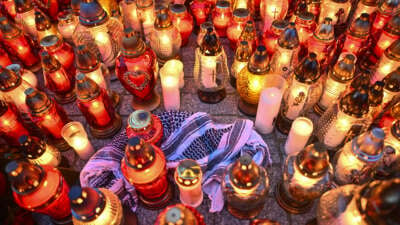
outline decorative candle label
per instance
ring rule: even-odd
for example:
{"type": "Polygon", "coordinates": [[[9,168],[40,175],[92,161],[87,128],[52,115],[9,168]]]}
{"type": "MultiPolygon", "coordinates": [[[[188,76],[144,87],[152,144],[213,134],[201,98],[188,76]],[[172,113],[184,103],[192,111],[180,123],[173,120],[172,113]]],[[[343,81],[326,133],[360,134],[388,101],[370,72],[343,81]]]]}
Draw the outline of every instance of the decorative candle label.
{"type": "Polygon", "coordinates": [[[216,60],[216,56],[203,56],[203,54],[200,58],[201,62],[200,63],[201,84],[206,88],[212,88],[217,87],[216,80],[217,64],[216,60]]]}
{"type": "Polygon", "coordinates": [[[293,120],[297,118],[303,109],[304,106],[307,99],[308,94],[309,90],[309,86],[305,86],[305,85],[300,83],[295,80],[293,80],[293,82],[291,90],[289,90],[288,97],[288,103],[286,107],[287,107],[285,111],[285,116],[290,119],[293,120]]]}
{"type": "Polygon", "coordinates": [[[337,82],[330,78],[328,78],[326,82],[324,91],[322,96],[318,104],[325,108],[325,109],[333,105],[339,97],[341,93],[345,91],[347,86],[346,84],[341,83],[337,82]]]}

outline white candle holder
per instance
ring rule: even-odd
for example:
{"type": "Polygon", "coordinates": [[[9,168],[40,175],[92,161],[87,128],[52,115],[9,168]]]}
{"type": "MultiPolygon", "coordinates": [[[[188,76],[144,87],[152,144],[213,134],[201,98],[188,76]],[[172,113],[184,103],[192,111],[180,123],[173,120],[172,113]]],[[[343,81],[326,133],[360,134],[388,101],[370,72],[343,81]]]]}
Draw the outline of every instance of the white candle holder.
{"type": "Polygon", "coordinates": [[[293,123],[290,130],[288,137],[285,144],[285,153],[288,155],[296,153],[300,151],[304,148],[307,143],[309,138],[311,135],[313,131],[313,124],[311,120],[307,118],[303,117],[298,117],[293,123]]]}
{"type": "Polygon", "coordinates": [[[95,152],[89,140],[88,139],[87,134],[83,126],[80,122],[75,121],[65,124],[61,131],[61,135],[65,140],[76,152],[81,159],[87,161],[95,152]]]}

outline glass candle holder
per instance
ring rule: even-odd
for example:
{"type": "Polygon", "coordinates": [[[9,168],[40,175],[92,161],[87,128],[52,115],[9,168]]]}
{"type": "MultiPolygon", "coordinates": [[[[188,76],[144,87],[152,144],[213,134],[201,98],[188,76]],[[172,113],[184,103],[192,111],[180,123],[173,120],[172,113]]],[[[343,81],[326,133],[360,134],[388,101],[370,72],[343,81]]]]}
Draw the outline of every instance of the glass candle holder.
{"type": "Polygon", "coordinates": [[[124,223],[123,207],[117,195],[111,191],[107,189],[103,188],[96,188],[73,186],[69,192],[69,196],[71,207],[72,216],[72,220],[74,225],[87,225],[91,224],[106,225],[112,224],[113,225],[123,225],[124,223]]]}
{"type": "Polygon", "coordinates": [[[106,91],[111,100],[114,107],[118,106],[120,101],[120,97],[118,93],[110,89],[110,74],[108,69],[106,65],[100,62],[96,56],[89,50],[87,46],[83,45],[77,47],[75,53],[76,53],[75,62],[77,71],[75,73],[83,73],[92,80],[103,89],[106,91]]]}
{"type": "Polygon", "coordinates": [[[39,11],[35,11],[35,25],[37,32],[37,38],[39,43],[45,37],[51,35],[56,35],[60,38],[62,38],[61,34],[58,32],[57,27],[53,24],[48,16],[39,11]]]}
{"type": "Polygon", "coordinates": [[[385,85],[383,91],[382,107],[384,108],[386,105],[395,99],[397,99],[397,95],[398,97],[400,93],[400,67],[397,68],[397,69],[393,71],[384,78],[383,81],[385,85]]]}
{"type": "Polygon", "coordinates": [[[4,47],[0,47],[0,66],[5,67],[11,64],[12,64],[12,62],[8,54],[3,48],[4,47]]]}
{"type": "Polygon", "coordinates": [[[201,44],[205,35],[206,35],[208,29],[210,28],[214,31],[212,32],[216,32],[215,28],[212,22],[208,21],[205,22],[200,25],[200,29],[196,40],[197,46],[198,48],[201,44]]]}
{"type": "Polygon", "coordinates": [[[277,48],[278,42],[278,40],[281,34],[285,29],[288,25],[288,22],[285,20],[274,20],[272,23],[271,28],[266,31],[263,36],[262,41],[267,50],[269,56],[272,57],[275,52],[277,48]]]}
{"type": "Polygon", "coordinates": [[[57,26],[58,30],[63,37],[64,40],[71,44],[73,44],[73,38],[72,40],[73,33],[75,29],[79,22],[77,17],[73,16],[73,12],[70,10],[64,10],[66,11],[62,11],[58,14],[57,21],[58,19],[58,24],[57,26]]]}
{"type": "Polygon", "coordinates": [[[372,22],[374,15],[375,17],[375,13],[377,10],[377,8],[379,1],[375,0],[363,0],[359,1],[355,8],[355,10],[350,21],[350,25],[355,19],[360,18],[361,14],[366,13],[370,15],[370,21],[372,22]]]}
{"type": "Polygon", "coordinates": [[[66,223],[71,220],[71,211],[68,196],[69,187],[68,186],[60,171],[53,167],[49,166],[41,166],[22,161],[12,161],[6,165],[6,173],[7,173],[11,184],[12,194],[16,203],[21,207],[27,210],[45,214],[51,217],[52,220],[57,223],[66,223]]]}
{"type": "Polygon", "coordinates": [[[379,38],[376,42],[376,44],[373,50],[374,54],[379,58],[383,55],[384,51],[395,41],[400,38],[400,14],[395,14],[389,21],[385,26],[379,38]]]}
{"type": "Polygon", "coordinates": [[[65,151],[69,149],[68,144],[64,140],[61,135],[61,130],[64,125],[69,122],[69,118],[68,118],[64,109],[55,102],[44,93],[33,88],[29,88],[25,90],[26,100],[26,104],[29,108],[31,120],[47,135],[51,138],[52,143],[61,151],[65,151]]]}
{"type": "Polygon", "coordinates": [[[30,44],[31,40],[30,40],[24,35],[23,31],[13,24],[12,24],[4,17],[0,17],[0,28],[2,35],[2,40],[4,45],[11,54],[15,56],[23,63],[25,67],[34,72],[38,71],[40,68],[40,60],[36,52],[35,52],[30,44]]]}
{"type": "Polygon", "coordinates": [[[73,121],[66,124],[64,126],[61,131],[61,135],[66,141],[75,151],[78,154],[79,158],[86,161],[90,159],[90,158],[95,152],[93,147],[90,141],[89,140],[86,132],[85,129],[81,123],[77,121],[73,121]]]}
{"type": "Polygon", "coordinates": [[[31,86],[36,88],[38,85],[38,79],[35,74],[31,71],[27,69],[21,68],[23,67],[19,64],[10,64],[12,65],[8,65],[6,68],[13,71],[14,72],[19,76],[26,82],[31,86]]]}
{"type": "Polygon", "coordinates": [[[211,10],[211,6],[210,3],[205,0],[194,0],[190,2],[190,9],[194,18],[196,28],[202,25],[207,19],[209,15],[211,10]]]}
{"type": "Polygon", "coordinates": [[[398,102],[396,103],[395,103],[386,110],[379,119],[374,123],[378,126],[377,127],[383,128],[387,127],[391,127],[393,123],[397,120],[400,120],[400,103],[398,102]]]}
{"type": "Polygon", "coordinates": [[[195,81],[197,85],[197,92],[199,99],[203,102],[212,104],[217,103],[223,100],[226,96],[226,92],[225,88],[227,80],[229,77],[229,70],[227,64],[227,58],[225,52],[223,48],[220,44],[219,40],[215,32],[210,28],[209,28],[206,35],[204,37],[201,46],[196,49],[195,54],[195,61],[193,73],[194,73],[195,81]]]}
{"type": "Polygon", "coordinates": [[[219,37],[225,37],[227,36],[226,32],[229,24],[232,17],[232,13],[230,3],[229,1],[219,0],[221,1],[217,1],[217,3],[212,15],[212,21],[219,37]]]}
{"type": "Polygon", "coordinates": [[[103,139],[112,137],[119,131],[122,125],[121,117],[119,115],[115,110],[110,99],[105,90],[98,85],[86,75],[81,73],[76,76],[76,90],[77,100],[78,106],[80,110],[85,117],[89,125],[91,133],[94,137],[103,139]]]}
{"type": "Polygon", "coordinates": [[[385,137],[383,147],[383,154],[382,159],[379,163],[378,170],[378,174],[384,177],[390,177],[396,174],[400,165],[400,153],[399,149],[400,143],[400,123],[398,119],[391,124],[391,126],[385,127],[383,129],[385,133],[385,137]]]}
{"type": "Polygon", "coordinates": [[[75,55],[71,45],[63,41],[63,39],[55,35],[50,35],[45,37],[41,40],[40,45],[44,50],[48,52],[48,54],[54,57],[63,67],[69,75],[70,76],[74,76],[76,71],[75,64],[74,65],[75,59],[75,55]]]}
{"type": "Polygon", "coordinates": [[[126,128],[126,131],[128,138],[134,137],[138,137],[149,143],[159,146],[161,144],[161,140],[163,135],[163,127],[160,118],[153,114],[147,111],[141,110],[136,110],[130,114],[128,120],[128,124],[126,128]]]}
{"type": "Polygon", "coordinates": [[[166,61],[171,59],[175,59],[179,58],[179,51],[181,46],[182,40],[179,32],[172,22],[171,19],[165,9],[162,9],[157,15],[156,20],[154,24],[154,30],[150,37],[150,45],[156,54],[157,55],[157,59],[161,67],[166,61]]]}
{"type": "Polygon", "coordinates": [[[317,26],[316,30],[314,31],[313,36],[309,39],[308,44],[308,50],[315,53],[319,62],[324,68],[329,65],[332,58],[335,47],[335,43],[336,43],[334,35],[334,29],[332,23],[332,18],[325,18],[323,22],[317,26]]]}
{"type": "Polygon", "coordinates": [[[144,142],[146,141],[137,137],[133,137],[128,140],[125,152],[125,156],[122,160],[121,165],[121,169],[124,176],[127,181],[134,186],[139,196],[140,201],[147,207],[153,209],[164,208],[168,203],[172,197],[172,191],[170,183],[168,182],[167,175],[166,162],[165,157],[161,149],[152,144],[144,142]]]}
{"type": "Polygon", "coordinates": [[[188,11],[185,5],[183,4],[174,4],[170,6],[169,11],[170,16],[173,24],[178,30],[181,36],[182,42],[181,46],[186,46],[189,40],[189,38],[193,30],[194,26],[193,18],[191,14],[188,11]]]}
{"type": "Polygon", "coordinates": [[[335,150],[345,139],[349,134],[353,126],[358,126],[362,128],[360,129],[365,129],[365,127],[368,123],[368,119],[367,117],[369,109],[368,100],[368,95],[364,89],[355,90],[341,97],[339,101],[325,112],[319,120],[316,125],[316,135],[319,141],[324,144],[330,150],[335,150]]]}
{"type": "Polygon", "coordinates": [[[249,10],[245,9],[237,9],[233,11],[232,18],[226,31],[227,35],[227,37],[230,43],[230,47],[234,50],[236,50],[237,44],[239,40],[239,38],[242,32],[247,21],[251,19],[249,10]]]}
{"type": "Polygon", "coordinates": [[[96,0],[85,0],[80,3],[79,23],[76,28],[73,35],[73,40],[76,46],[83,45],[87,45],[92,54],[100,57],[107,67],[113,67],[115,64],[115,60],[120,50],[120,45],[123,33],[123,25],[119,20],[113,17],[109,17],[104,10],[96,0]]]}
{"type": "Polygon", "coordinates": [[[165,209],[159,214],[155,223],[155,225],[176,224],[188,224],[205,225],[204,218],[197,210],[189,206],[188,206],[181,204],[177,204],[175,205],[169,206],[165,209]]]}
{"type": "Polygon", "coordinates": [[[61,153],[53,146],[46,143],[46,141],[37,137],[33,136],[22,135],[19,138],[20,147],[29,161],[33,164],[37,164],[43,166],[48,166],[57,167],[61,162],[61,153]]]}
{"type": "Polygon", "coordinates": [[[371,118],[371,122],[381,113],[383,109],[382,105],[384,86],[384,82],[382,81],[377,81],[372,85],[370,86],[368,96],[369,94],[369,115],[371,118]]]}
{"type": "Polygon", "coordinates": [[[252,54],[252,50],[249,46],[247,41],[241,41],[236,51],[234,60],[232,64],[230,76],[230,83],[232,87],[236,88],[237,79],[238,75],[241,71],[243,69],[247,66],[249,61],[252,54]]]}
{"type": "Polygon", "coordinates": [[[196,161],[189,159],[184,160],[180,161],[175,171],[174,176],[175,183],[178,185],[180,192],[180,201],[185,205],[190,206],[195,208],[199,206],[203,200],[202,183],[202,171],[200,165],[196,161]]]}
{"type": "Polygon", "coordinates": [[[246,115],[255,116],[257,112],[257,109],[261,91],[265,86],[266,78],[270,71],[268,54],[267,54],[265,46],[262,45],[257,47],[256,51],[254,53],[251,57],[249,62],[247,66],[239,72],[236,83],[237,83],[237,88],[240,98],[238,106],[241,112],[245,113],[246,115]]]}
{"type": "Polygon", "coordinates": [[[314,53],[310,53],[308,57],[303,60],[295,69],[291,78],[287,89],[283,96],[283,105],[278,116],[277,121],[277,127],[281,133],[287,134],[289,130],[294,119],[311,109],[312,106],[317,102],[319,98],[322,93],[322,84],[319,80],[320,76],[320,69],[314,53]]]}
{"type": "Polygon", "coordinates": [[[377,8],[377,12],[371,28],[371,32],[373,36],[379,35],[382,30],[384,27],[388,22],[392,16],[398,12],[398,7],[400,3],[399,1],[383,0],[384,1],[380,1],[377,8]]]}
{"type": "Polygon", "coordinates": [[[308,48],[308,41],[313,35],[314,30],[315,32],[316,26],[314,16],[312,13],[306,12],[302,12],[296,15],[295,24],[296,29],[298,33],[299,41],[300,47],[301,45],[302,50],[306,52],[308,48]]]}
{"type": "Polygon", "coordinates": [[[57,20],[57,16],[61,8],[62,8],[63,0],[60,1],[56,0],[33,0],[35,5],[39,10],[43,12],[48,16],[54,21],[57,20]]]}
{"type": "Polygon", "coordinates": [[[347,88],[348,88],[354,77],[355,69],[355,62],[356,58],[354,55],[345,53],[345,55],[342,60],[341,60],[329,71],[328,76],[325,82],[324,86],[324,90],[318,102],[314,107],[315,112],[321,115],[328,108],[332,106],[347,88]]]}
{"type": "Polygon", "coordinates": [[[383,80],[387,75],[398,67],[400,66],[400,40],[397,40],[391,44],[385,51],[382,57],[379,62],[376,70],[372,78],[372,82],[383,80]]]}
{"type": "Polygon", "coordinates": [[[237,43],[237,45],[242,41],[247,41],[253,52],[256,48],[258,40],[257,41],[257,37],[258,39],[255,26],[255,22],[251,20],[250,20],[246,22],[244,27],[239,37],[239,39],[237,43]]]}
{"type": "Polygon", "coordinates": [[[222,187],[227,205],[228,211],[234,216],[241,219],[247,219],[256,217],[261,211],[265,203],[269,187],[269,179],[266,170],[262,167],[257,165],[248,154],[244,154],[235,162],[228,166],[222,180],[222,187]]]}
{"type": "Polygon", "coordinates": [[[24,93],[25,90],[31,87],[29,83],[24,80],[16,73],[14,71],[7,68],[0,67],[0,90],[5,98],[8,102],[12,102],[22,114],[29,114],[29,110],[25,102],[26,97],[24,93]]]}
{"type": "Polygon", "coordinates": [[[14,19],[16,23],[20,26],[24,33],[28,34],[29,36],[35,40],[37,40],[37,32],[35,22],[35,11],[32,0],[16,0],[15,2],[16,12],[16,16],[14,19]]]}
{"type": "Polygon", "coordinates": [[[125,35],[122,42],[121,52],[116,63],[116,74],[123,87],[133,95],[132,106],[135,109],[142,109],[150,111],[156,109],[160,103],[160,98],[154,89],[156,82],[156,76],[158,67],[155,54],[151,48],[145,44],[139,36],[135,34],[132,28],[128,28],[124,30],[125,35]]]}
{"type": "Polygon", "coordinates": [[[342,149],[335,154],[333,165],[334,165],[334,178],[336,183],[340,185],[349,184],[363,184],[372,180],[372,174],[376,169],[383,155],[383,143],[385,136],[385,134],[383,130],[379,128],[375,128],[355,138],[344,145],[342,149]]]}
{"type": "Polygon", "coordinates": [[[283,73],[285,78],[287,77],[289,73],[293,70],[293,66],[297,65],[298,60],[297,56],[300,49],[299,42],[298,34],[294,23],[289,23],[288,27],[282,32],[278,40],[278,45],[274,54],[271,60],[271,69],[276,73],[283,73]]]}
{"type": "Polygon", "coordinates": [[[262,19],[263,23],[263,32],[269,30],[274,20],[281,20],[285,19],[289,6],[289,2],[286,0],[281,1],[277,0],[268,1],[266,0],[261,0],[260,7],[260,15],[262,19]]]}
{"type": "Polygon", "coordinates": [[[29,132],[25,127],[16,109],[12,104],[8,104],[5,102],[0,100],[0,135],[5,138],[8,143],[12,145],[17,146],[19,145],[19,137],[25,135],[29,135],[29,132]]]}
{"type": "Polygon", "coordinates": [[[357,56],[362,52],[368,48],[368,43],[367,43],[369,35],[370,29],[369,15],[365,13],[364,12],[361,16],[354,20],[345,36],[345,40],[343,46],[342,52],[349,52],[357,56]]]}
{"type": "Polygon", "coordinates": [[[75,81],[74,77],[69,74],[62,66],[60,62],[54,57],[50,55],[47,51],[43,51],[41,54],[43,73],[45,84],[46,87],[55,94],[55,98],[58,103],[63,104],[69,103],[75,100],[76,96],[74,91],[75,85],[75,81]]]}
{"type": "Polygon", "coordinates": [[[147,41],[149,41],[150,35],[153,30],[154,26],[155,18],[155,9],[153,0],[136,0],[137,11],[137,15],[141,24],[141,34],[143,35],[143,39],[147,41]]]}
{"type": "Polygon", "coordinates": [[[121,13],[123,24],[125,28],[131,28],[136,32],[140,33],[141,31],[141,25],[140,20],[138,15],[136,1],[132,0],[124,0],[119,2],[119,6],[121,13]]]}
{"type": "Polygon", "coordinates": [[[314,200],[320,197],[324,193],[330,189],[333,178],[333,170],[329,162],[329,158],[328,153],[322,144],[317,143],[308,146],[296,154],[289,155],[285,162],[283,172],[283,181],[276,186],[275,197],[279,205],[289,213],[298,214],[308,212],[313,205],[314,200]]]}
{"type": "Polygon", "coordinates": [[[351,2],[347,0],[325,0],[321,5],[321,9],[319,17],[319,23],[322,24],[326,17],[333,19],[332,20],[332,25],[334,25],[335,31],[335,35],[337,36],[344,32],[350,11],[351,11],[351,2]]]}

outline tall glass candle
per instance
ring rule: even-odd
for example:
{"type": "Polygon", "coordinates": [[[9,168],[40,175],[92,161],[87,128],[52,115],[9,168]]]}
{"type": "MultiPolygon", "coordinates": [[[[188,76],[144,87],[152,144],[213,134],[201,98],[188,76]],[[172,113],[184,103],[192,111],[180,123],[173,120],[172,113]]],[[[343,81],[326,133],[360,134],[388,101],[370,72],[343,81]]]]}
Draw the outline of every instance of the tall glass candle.
{"type": "Polygon", "coordinates": [[[385,51],[382,57],[379,62],[376,70],[372,78],[372,82],[383,80],[387,75],[398,67],[400,66],[400,40],[397,40],[391,44],[385,51]]]}
{"type": "Polygon", "coordinates": [[[238,41],[246,22],[251,19],[250,18],[250,14],[248,10],[246,9],[237,9],[233,11],[232,19],[226,31],[227,35],[228,40],[229,38],[230,45],[233,50],[236,50],[237,44],[238,41]]]}
{"type": "Polygon", "coordinates": [[[32,38],[36,40],[37,38],[37,32],[35,24],[35,11],[33,3],[31,0],[15,0],[16,11],[16,15],[15,20],[16,24],[20,25],[21,29],[32,38]]]}
{"type": "Polygon", "coordinates": [[[325,0],[321,5],[321,11],[319,17],[319,23],[321,23],[326,19],[324,18],[328,17],[332,19],[332,23],[335,27],[335,34],[338,35],[345,31],[344,30],[347,20],[351,10],[351,1],[347,0],[325,0]]]}
{"type": "Polygon", "coordinates": [[[38,42],[39,42],[45,37],[51,35],[56,35],[62,38],[61,34],[58,31],[57,27],[53,24],[48,16],[39,11],[35,11],[35,25],[37,32],[38,42]]]}
{"type": "Polygon", "coordinates": [[[324,68],[329,65],[334,52],[336,40],[335,42],[334,29],[331,18],[324,18],[323,22],[319,24],[314,32],[312,37],[308,40],[308,49],[310,52],[314,52],[317,56],[318,61],[324,68]]]}
{"type": "Polygon", "coordinates": [[[6,141],[10,144],[17,146],[19,145],[19,137],[25,135],[29,135],[29,132],[25,127],[15,108],[12,104],[7,104],[7,103],[0,100],[0,132],[1,136],[5,137],[6,141]]]}
{"type": "Polygon", "coordinates": [[[144,40],[149,41],[150,35],[153,30],[154,26],[155,18],[155,11],[154,7],[155,3],[151,0],[136,0],[137,12],[141,25],[141,31],[144,40]]]}
{"type": "Polygon", "coordinates": [[[119,4],[120,9],[123,23],[125,28],[131,27],[135,32],[141,33],[141,23],[139,18],[138,13],[136,2],[135,0],[121,0],[119,4]]]}
{"type": "Polygon", "coordinates": [[[255,127],[260,133],[264,134],[268,134],[272,132],[274,127],[274,123],[275,119],[279,112],[280,107],[282,98],[282,91],[275,87],[270,87],[272,88],[267,88],[262,91],[260,97],[258,105],[256,118],[255,123],[255,127]]]}
{"type": "Polygon", "coordinates": [[[181,46],[185,46],[188,42],[194,26],[193,22],[193,18],[192,16],[187,10],[186,6],[183,4],[174,4],[169,7],[170,11],[169,11],[172,21],[173,25],[177,28],[180,33],[182,41],[182,42],[181,46]]]}
{"type": "Polygon", "coordinates": [[[175,171],[174,176],[175,181],[179,188],[180,192],[180,201],[184,204],[195,208],[199,206],[203,200],[202,183],[202,171],[200,165],[196,161],[189,159],[185,159],[180,161],[175,171]]]}
{"type": "Polygon", "coordinates": [[[222,0],[218,1],[212,15],[212,21],[219,37],[226,37],[226,31],[232,16],[231,8],[230,6],[230,2],[228,1],[227,1],[222,0]]]}
{"type": "Polygon", "coordinates": [[[389,21],[385,26],[382,33],[381,33],[379,38],[376,42],[376,44],[373,50],[374,54],[379,58],[383,55],[384,51],[395,41],[400,38],[400,14],[395,14],[389,21]]]}
{"type": "Polygon", "coordinates": [[[284,20],[288,10],[289,4],[287,0],[275,0],[269,1],[265,0],[261,0],[260,9],[260,13],[263,23],[263,32],[269,30],[274,20],[284,20]]]}
{"type": "Polygon", "coordinates": [[[61,154],[55,146],[50,145],[44,140],[34,136],[23,135],[19,137],[20,147],[28,159],[31,163],[40,165],[45,166],[50,166],[57,167],[61,162],[61,154]]]}
{"type": "Polygon", "coordinates": [[[369,15],[365,13],[364,13],[359,17],[354,20],[345,36],[345,40],[344,42],[342,51],[345,52],[349,52],[357,56],[364,50],[364,52],[366,47],[367,49],[367,41],[369,36],[370,28],[369,15]]]}
{"type": "Polygon", "coordinates": [[[60,33],[63,37],[64,40],[71,44],[73,43],[72,35],[76,27],[79,22],[77,18],[73,16],[73,14],[71,10],[67,10],[60,12],[58,15],[58,24],[57,26],[60,33]]]}
{"type": "Polygon", "coordinates": [[[392,16],[398,12],[398,7],[400,3],[399,1],[385,0],[381,1],[378,4],[376,16],[372,24],[371,32],[373,36],[379,36],[380,33],[392,16]]]}
{"type": "Polygon", "coordinates": [[[230,83],[232,87],[236,88],[237,79],[238,75],[241,71],[243,69],[247,66],[250,58],[252,54],[252,50],[249,46],[248,42],[246,41],[241,41],[235,53],[235,57],[231,67],[230,79],[230,83]]]}
{"type": "Polygon", "coordinates": [[[313,124],[311,120],[305,117],[297,117],[292,124],[288,137],[285,144],[285,152],[287,155],[296,153],[303,149],[306,145],[313,131],[313,124]]]}
{"type": "Polygon", "coordinates": [[[89,140],[86,132],[85,129],[81,123],[76,121],[66,123],[62,129],[61,134],[63,137],[67,142],[75,151],[78,154],[79,158],[86,161],[90,159],[90,158],[95,152],[93,147],[89,140]]]}

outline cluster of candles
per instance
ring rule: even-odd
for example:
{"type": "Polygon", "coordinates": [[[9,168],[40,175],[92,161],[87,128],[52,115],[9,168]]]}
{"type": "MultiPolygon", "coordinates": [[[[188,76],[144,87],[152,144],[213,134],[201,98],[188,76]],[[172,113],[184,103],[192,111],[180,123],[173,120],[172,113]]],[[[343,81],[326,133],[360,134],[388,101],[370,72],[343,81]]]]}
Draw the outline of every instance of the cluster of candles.
{"type": "MultiPolygon", "coordinates": [[[[21,148],[27,161],[10,162],[6,169],[10,179],[15,200],[22,208],[50,215],[56,223],[64,223],[72,218],[74,224],[121,224],[124,216],[119,198],[107,189],[68,187],[57,167],[61,161],[60,152],[73,148],[81,159],[87,160],[95,153],[83,125],[70,119],[61,105],[75,101],[86,120],[91,134],[97,138],[111,138],[122,128],[122,122],[117,110],[120,99],[119,95],[110,89],[111,69],[115,69],[116,79],[133,95],[132,108],[136,110],[129,118],[126,130],[129,139],[121,166],[122,173],[128,182],[134,186],[143,205],[153,209],[164,208],[172,198],[173,188],[167,176],[166,160],[159,146],[163,131],[161,120],[149,112],[158,107],[161,101],[155,89],[159,73],[165,110],[180,110],[180,90],[184,85],[184,66],[180,59],[180,48],[187,44],[192,32],[197,33],[193,73],[196,83],[198,96],[201,101],[212,104],[222,101],[226,96],[226,86],[229,80],[240,96],[238,107],[246,115],[255,116],[255,127],[261,134],[269,134],[276,128],[288,136],[284,147],[287,157],[284,167],[283,181],[276,186],[275,197],[280,206],[291,213],[304,213],[311,207],[314,200],[321,197],[317,213],[318,224],[384,224],[395,216],[395,210],[387,210],[388,205],[399,204],[400,179],[369,182],[378,176],[391,177],[400,170],[400,104],[396,104],[400,95],[400,25],[399,2],[390,0],[352,2],[348,0],[301,1],[273,0],[241,0],[227,1],[195,0],[188,2],[175,1],[168,6],[156,6],[153,0],[123,0],[119,2],[99,0],[57,1],[3,0],[1,5],[0,30],[0,133],[10,145],[21,148]],[[344,196],[351,197],[346,210],[330,214],[333,200],[339,201],[344,196]],[[226,52],[219,39],[226,37],[235,53],[233,63],[229,69],[226,52]],[[52,96],[40,90],[35,73],[42,68],[46,89],[52,96]],[[315,125],[307,116],[313,111],[321,116],[315,125]],[[335,154],[333,162],[329,160],[328,151],[335,154]],[[313,133],[317,142],[309,144],[313,133]],[[330,191],[333,182],[340,186],[330,191]]],[[[243,155],[226,169],[221,186],[229,212],[240,219],[253,219],[260,213],[267,198],[269,183],[267,171],[255,163],[249,155],[243,155]]],[[[182,160],[175,170],[174,179],[179,188],[181,204],[167,207],[158,218],[156,224],[204,224],[203,218],[195,209],[203,201],[202,182],[202,168],[194,160],[182,160]]],[[[253,224],[268,223],[254,220],[253,224]]]]}

